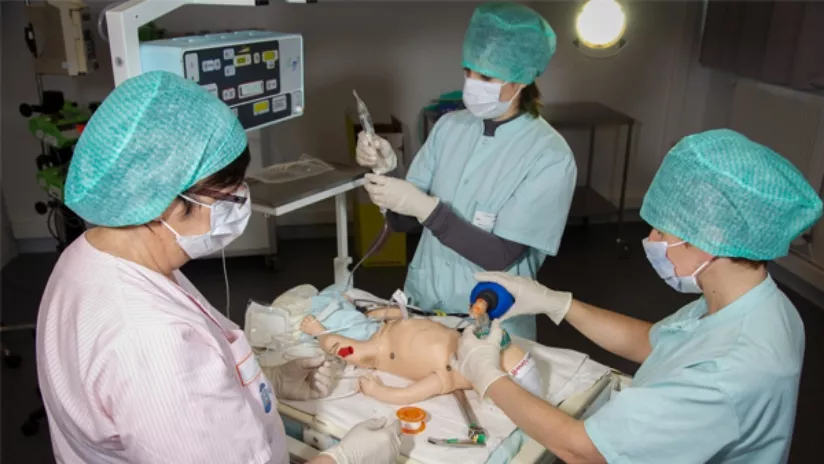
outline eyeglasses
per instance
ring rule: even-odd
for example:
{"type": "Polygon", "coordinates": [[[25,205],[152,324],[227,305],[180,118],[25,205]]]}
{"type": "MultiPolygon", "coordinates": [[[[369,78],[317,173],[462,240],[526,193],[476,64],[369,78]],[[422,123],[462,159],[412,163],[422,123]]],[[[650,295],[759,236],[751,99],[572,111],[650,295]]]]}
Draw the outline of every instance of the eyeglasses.
{"type": "Polygon", "coordinates": [[[246,194],[246,196],[226,193],[216,190],[203,187],[190,190],[190,193],[207,197],[220,201],[232,202],[243,206],[249,198],[248,193],[249,187],[245,182],[241,188],[246,194]]]}

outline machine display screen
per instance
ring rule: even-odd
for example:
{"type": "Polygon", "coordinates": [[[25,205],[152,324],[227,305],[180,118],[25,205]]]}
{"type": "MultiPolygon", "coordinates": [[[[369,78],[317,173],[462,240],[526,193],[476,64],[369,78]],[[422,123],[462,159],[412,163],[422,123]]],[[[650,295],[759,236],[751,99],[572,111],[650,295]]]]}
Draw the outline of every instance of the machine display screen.
{"type": "Polygon", "coordinates": [[[255,96],[263,93],[264,89],[263,81],[257,81],[255,82],[247,83],[239,85],[239,90],[240,98],[247,98],[251,96],[255,96]]]}

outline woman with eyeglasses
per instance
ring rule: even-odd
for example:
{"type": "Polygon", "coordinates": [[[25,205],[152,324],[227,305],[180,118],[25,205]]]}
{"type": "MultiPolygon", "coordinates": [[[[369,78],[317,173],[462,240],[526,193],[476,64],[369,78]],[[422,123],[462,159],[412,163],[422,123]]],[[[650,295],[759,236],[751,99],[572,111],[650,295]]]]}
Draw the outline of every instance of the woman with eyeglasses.
{"type": "MultiPolygon", "coordinates": [[[[250,159],[244,128],[226,105],[193,82],[166,72],[152,72],[130,79],[111,93],[90,121],[76,147],[65,187],[65,204],[85,220],[96,225],[64,251],[54,269],[43,296],[38,317],[37,346],[38,376],[57,462],[180,463],[289,463],[284,428],[276,408],[277,398],[311,400],[329,395],[336,375],[323,357],[297,360],[275,368],[260,368],[242,330],[212,307],[179,270],[186,262],[220,251],[243,233],[251,213],[248,187],[243,182],[250,159]]],[[[314,459],[313,463],[382,463],[395,461],[400,444],[398,424],[375,419],[354,427],[338,445],[314,459]]]]}

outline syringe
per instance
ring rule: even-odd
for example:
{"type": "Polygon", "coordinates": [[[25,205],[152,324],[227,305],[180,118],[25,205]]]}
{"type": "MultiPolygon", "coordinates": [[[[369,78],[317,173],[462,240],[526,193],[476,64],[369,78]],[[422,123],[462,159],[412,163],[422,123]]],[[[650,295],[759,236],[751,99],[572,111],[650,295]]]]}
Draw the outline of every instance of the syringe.
{"type": "MultiPolygon", "coordinates": [[[[385,244],[391,232],[389,225],[388,220],[384,218],[384,223],[380,233],[377,236],[368,250],[352,269],[347,280],[346,290],[352,287],[354,273],[367,258],[382,248],[385,244]]],[[[359,120],[370,145],[372,144],[376,135],[370,112],[365,104],[353,88],[353,94],[357,103],[357,111],[359,120]]],[[[381,208],[381,214],[386,215],[386,210],[381,208]]],[[[378,173],[376,167],[373,172],[378,173]]]]}
{"type": "Polygon", "coordinates": [[[353,94],[357,102],[357,110],[359,119],[363,130],[369,139],[370,144],[372,142],[375,136],[375,131],[371,116],[367,107],[354,89],[353,90],[353,94]]]}

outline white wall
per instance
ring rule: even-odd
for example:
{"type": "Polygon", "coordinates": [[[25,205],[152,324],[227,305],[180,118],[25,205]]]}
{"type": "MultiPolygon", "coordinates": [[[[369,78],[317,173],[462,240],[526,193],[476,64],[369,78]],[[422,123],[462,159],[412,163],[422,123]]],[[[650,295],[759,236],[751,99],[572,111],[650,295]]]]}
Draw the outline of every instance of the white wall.
{"type": "MultiPolygon", "coordinates": [[[[315,5],[274,4],[259,8],[194,6],[183,8],[161,19],[157,24],[174,32],[254,28],[303,33],[305,41],[306,116],[268,129],[274,162],[290,160],[303,153],[341,162],[348,159],[343,112],[351,103],[351,88],[357,88],[378,121],[386,120],[391,111],[406,124],[410,156],[418,146],[417,119],[421,107],[439,94],[461,88],[461,44],[466,26],[476,2],[345,2],[323,3],[315,5]]],[[[629,180],[629,206],[637,206],[668,147],[674,142],[670,136],[680,131],[680,120],[673,119],[673,108],[683,107],[699,28],[700,10],[699,2],[632,2],[629,6],[629,45],[618,55],[608,60],[594,60],[581,55],[571,45],[576,4],[567,1],[531,4],[548,19],[558,33],[558,50],[547,72],[538,80],[547,101],[600,101],[639,120],[629,180]]],[[[29,55],[20,32],[25,23],[22,2],[2,2],[2,44],[3,74],[2,105],[4,181],[10,218],[17,238],[47,237],[43,216],[37,216],[32,205],[43,197],[34,180],[38,145],[25,128],[25,120],[16,113],[19,103],[36,99],[29,55]]],[[[67,97],[84,102],[102,99],[112,87],[108,50],[98,39],[97,49],[102,68],[95,74],[78,78],[46,77],[46,87],[65,90],[67,97]]],[[[623,150],[623,138],[615,131],[605,130],[599,137],[593,178],[599,190],[617,200],[620,166],[612,152],[623,150]]],[[[565,133],[578,158],[581,178],[585,175],[586,133],[565,133]]],[[[104,4],[89,0],[95,17],[104,4]]],[[[294,213],[293,222],[304,222],[313,218],[294,213]]]]}

